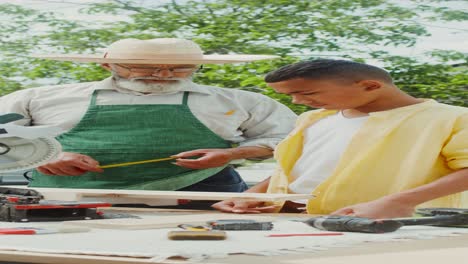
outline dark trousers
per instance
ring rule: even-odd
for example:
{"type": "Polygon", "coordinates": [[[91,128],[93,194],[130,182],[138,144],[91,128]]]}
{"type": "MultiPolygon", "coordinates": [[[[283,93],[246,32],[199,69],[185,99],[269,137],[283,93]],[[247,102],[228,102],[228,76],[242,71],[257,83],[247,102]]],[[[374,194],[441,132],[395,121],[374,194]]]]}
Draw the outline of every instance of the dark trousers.
{"type": "Polygon", "coordinates": [[[216,174],[206,179],[192,185],[182,188],[177,191],[189,191],[212,192],[242,192],[248,189],[248,187],[242,178],[232,166],[229,166],[224,169],[216,174]]]}
{"type": "MultiPolygon", "coordinates": [[[[248,189],[248,186],[237,172],[232,166],[229,166],[224,169],[218,173],[204,180],[187,187],[177,190],[180,191],[185,191],[218,192],[242,192],[248,189]]],[[[182,204],[172,208],[184,209],[205,210],[212,210],[211,205],[218,201],[199,201],[191,201],[186,204],[182,204]]]]}

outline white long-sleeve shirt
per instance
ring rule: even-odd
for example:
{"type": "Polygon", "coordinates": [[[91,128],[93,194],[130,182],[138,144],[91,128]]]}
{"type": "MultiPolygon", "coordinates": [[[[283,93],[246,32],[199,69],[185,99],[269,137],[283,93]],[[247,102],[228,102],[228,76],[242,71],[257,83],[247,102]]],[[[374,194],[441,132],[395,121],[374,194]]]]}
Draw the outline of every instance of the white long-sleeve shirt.
{"type": "MultiPolygon", "coordinates": [[[[296,116],[289,108],[264,95],[235,89],[225,89],[216,87],[194,84],[183,89],[179,92],[171,94],[145,94],[117,88],[110,77],[103,81],[32,88],[19,91],[0,97],[0,113],[18,113],[26,117],[22,120],[15,123],[34,126],[41,125],[51,125],[60,127],[66,132],[78,124],[88,108],[93,90],[113,90],[117,92],[99,92],[97,99],[97,105],[134,104],[182,104],[183,92],[189,91],[188,105],[195,117],[215,133],[226,140],[244,146],[255,146],[273,148],[293,129],[296,116]]],[[[149,116],[146,118],[157,118],[149,116]]]]}

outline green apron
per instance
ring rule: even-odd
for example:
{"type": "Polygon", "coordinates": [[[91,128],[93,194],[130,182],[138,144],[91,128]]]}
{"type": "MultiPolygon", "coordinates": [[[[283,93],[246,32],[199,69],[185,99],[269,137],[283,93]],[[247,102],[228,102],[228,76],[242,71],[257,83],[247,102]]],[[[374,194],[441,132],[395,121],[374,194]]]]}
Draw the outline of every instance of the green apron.
{"type": "MultiPolygon", "coordinates": [[[[76,126],[68,132],[57,137],[63,148],[63,152],[74,152],[90,156],[103,165],[168,157],[181,152],[198,149],[217,148],[230,148],[231,144],[214,133],[197,119],[190,110],[187,104],[189,92],[184,92],[182,104],[126,105],[96,105],[96,98],[99,90],[95,90],[92,95],[90,105],[85,115],[76,126]]],[[[105,169],[103,173],[89,172],[79,176],[54,176],[42,174],[35,170],[30,187],[92,188],[109,189],[166,190],[177,190],[194,184],[216,174],[227,166],[197,170],[189,169],[172,164],[173,160],[168,161],[105,169]]],[[[103,92],[115,92],[108,90],[103,90],[103,92]]]]}

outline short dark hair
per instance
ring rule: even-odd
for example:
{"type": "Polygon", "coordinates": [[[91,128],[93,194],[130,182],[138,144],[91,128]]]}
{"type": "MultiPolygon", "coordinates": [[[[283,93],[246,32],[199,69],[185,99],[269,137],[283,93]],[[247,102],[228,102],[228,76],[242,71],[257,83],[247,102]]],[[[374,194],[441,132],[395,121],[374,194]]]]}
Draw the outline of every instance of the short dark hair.
{"type": "Polygon", "coordinates": [[[393,83],[392,78],[388,72],[378,67],[362,63],[345,60],[319,59],[315,60],[303,61],[284,66],[269,73],[265,77],[265,81],[268,83],[274,83],[298,78],[309,79],[338,79],[348,81],[356,81],[368,79],[377,79],[389,83],[393,83]]]}

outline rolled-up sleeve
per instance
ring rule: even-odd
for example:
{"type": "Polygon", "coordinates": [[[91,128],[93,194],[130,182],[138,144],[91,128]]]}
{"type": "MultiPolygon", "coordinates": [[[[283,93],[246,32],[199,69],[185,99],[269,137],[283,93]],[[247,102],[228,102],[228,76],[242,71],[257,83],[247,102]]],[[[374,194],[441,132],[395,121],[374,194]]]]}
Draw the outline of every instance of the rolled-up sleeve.
{"type": "Polygon", "coordinates": [[[442,154],[446,159],[448,167],[454,170],[460,170],[458,169],[468,168],[468,114],[465,114],[458,118],[454,125],[452,135],[448,141],[445,145],[442,150],[442,154]]]}
{"type": "Polygon", "coordinates": [[[0,114],[14,113],[21,114],[24,118],[13,123],[19,125],[30,125],[31,121],[31,117],[29,111],[29,104],[31,96],[30,90],[23,90],[15,92],[10,94],[0,97],[0,114]]]}
{"type": "Polygon", "coordinates": [[[249,110],[249,118],[241,125],[240,129],[242,130],[245,140],[239,143],[239,146],[256,146],[274,149],[277,144],[287,136],[289,132],[293,129],[297,115],[287,107],[268,97],[262,95],[254,107],[249,110]]]}

